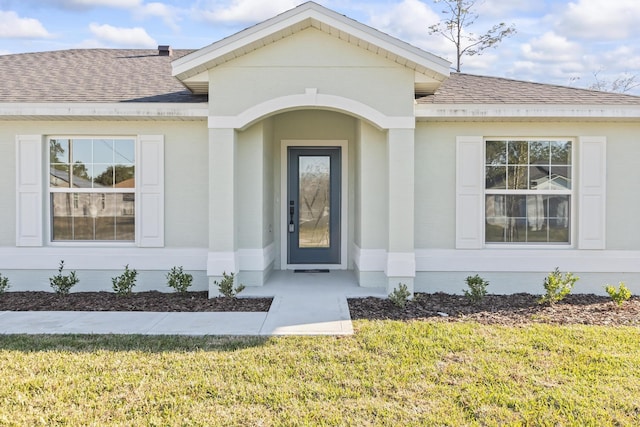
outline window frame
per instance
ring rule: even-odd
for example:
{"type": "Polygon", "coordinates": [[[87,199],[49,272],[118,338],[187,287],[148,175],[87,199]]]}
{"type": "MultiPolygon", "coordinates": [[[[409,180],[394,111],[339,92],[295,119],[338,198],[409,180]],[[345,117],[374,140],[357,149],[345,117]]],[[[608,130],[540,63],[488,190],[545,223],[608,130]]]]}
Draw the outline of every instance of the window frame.
{"type": "MultiPolygon", "coordinates": [[[[576,181],[578,162],[577,155],[577,139],[570,137],[547,137],[543,136],[537,137],[512,137],[488,137],[484,136],[482,140],[482,195],[481,199],[482,207],[482,241],[485,248],[516,249],[570,249],[575,247],[577,220],[576,212],[578,193],[577,195],[576,181]],[[571,142],[571,148],[570,156],[571,161],[568,165],[571,170],[570,176],[571,188],[566,190],[550,190],[542,191],[534,189],[486,189],[487,169],[487,145],[488,141],[520,141],[529,143],[538,141],[551,142],[571,142]],[[486,237],[487,216],[486,211],[486,201],[487,195],[539,195],[543,196],[554,195],[568,195],[570,199],[569,208],[569,219],[570,223],[568,228],[569,236],[568,242],[487,242],[486,237]]],[[[532,163],[527,163],[528,168],[532,163]]]]}
{"type": "Polygon", "coordinates": [[[45,197],[45,225],[46,245],[51,246],[113,247],[132,247],[139,246],[139,217],[138,200],[140,196],[140,190],[138,180],[138,170],[140,166],[139,149],[139,137],[135,135],[89,135],[83,134],[65,135],[46,135],[45,140],[44,161],[46,166],[45,197]],[[76,140],[98,139],[121,140],[133,140],[135,157],[134,162],[134,171],[135,183],[134,187],[122,188],[111,187],[99,188],[79,188],[51,187],[49,177],[51,172],[50,151],[50,141],[59,139],[76,140]],[[52,197],[54,193],[81,194],[134,194],[134,235],[132,240],[53,240],[53,221],[52,197]]]}

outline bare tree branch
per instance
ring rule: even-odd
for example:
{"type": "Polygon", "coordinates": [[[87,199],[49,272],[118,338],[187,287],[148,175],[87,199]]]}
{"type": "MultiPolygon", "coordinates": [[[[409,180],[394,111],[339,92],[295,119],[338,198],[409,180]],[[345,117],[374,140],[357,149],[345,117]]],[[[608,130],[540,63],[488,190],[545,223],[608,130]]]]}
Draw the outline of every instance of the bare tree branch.
{"type": "Polygon", "coordinates": [[[485,33],[481,35],[477,35],[471,32],[465,32],[465,29],[474,24],[479,15],[471,11],[475,5],[477,0],[433,0],[437,3],[442,3],[446,6],[442,13],[446,15],[446,19],[436,24],[429,26],[429,35],[439,34],[451,42],[456,46],[456,71],[460,72],[462,63],[461,58],[465,55],[471,56],[476,55],[481,55],[484,50],[491,47],[495,47],[504,38],[514,34],[516,30],[514,25],[508,26],[504,23],[500,23],[494,26],[485,33]]]}
{"type": "Polygon", "coordinates": [[[625,93],[629,92],[637,87],[640,87],[640,80],[637,74],[633,75],[621,75],[612,81],[600,78],[599,73],[603,70],[592,72],[595,80],[588,88],[592,90],[611,92],[625,93]]]}

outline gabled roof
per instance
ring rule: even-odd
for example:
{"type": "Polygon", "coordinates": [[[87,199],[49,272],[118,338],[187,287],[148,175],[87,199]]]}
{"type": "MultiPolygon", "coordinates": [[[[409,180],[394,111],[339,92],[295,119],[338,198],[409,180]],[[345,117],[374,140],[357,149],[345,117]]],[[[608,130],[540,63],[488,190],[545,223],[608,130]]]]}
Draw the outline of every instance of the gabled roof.
{"type": "Polygon", "coordinates": [[[433,94],[417,98],[416,103],[421,104],[523,104],[586,105],[640,105],[640,96],[591,90],[547,84],[514,80],[505,78],[482,76],[460,73],[452,73],[433,94]]]}
{"type": "Polygon", "coordinates": [[[426,94],[436,88],[449,74],[450,62],[331,10],[312,2],[307,2],[297,7],[183,57],[173,62],[173,74],[195,93],[206,93],[208,86],[207,76],[203,73],[210,69],[301,31],[313,27],[328,34],[381,56],[416,71],[417,75],[416,88],[426,94]]]}
{"type": "Polygon", "coordinates": [[[0,86],[0,102],[5,103],[100,103],[127,102],[182,103],[207,102],[207,96],[197,96],[188,91],[171,74],[171,61],[194,51],[192,50],[174,50],[172,57],[159,55],[158,50],[122,49],[75,49],[57,51],[4,55],[0,55],[0,75],[2,79],[0,86]]]}

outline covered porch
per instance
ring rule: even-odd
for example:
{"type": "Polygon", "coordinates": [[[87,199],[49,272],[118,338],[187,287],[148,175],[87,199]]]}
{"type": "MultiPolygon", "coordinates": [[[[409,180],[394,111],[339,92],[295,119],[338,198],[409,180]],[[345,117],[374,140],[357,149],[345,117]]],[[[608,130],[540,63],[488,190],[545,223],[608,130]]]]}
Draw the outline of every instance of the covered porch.
{"type": "MultiPolygon", "coordinates": [[[[288,276],[280,274],[300,270],[317,269],[348,273],[359,287],[383,290],[385,295],[402,282],[412,289],[415,270],[413,223],[414,201],[413,128],[384,128],[356,114],[325,109],[312,109],[302,106],[292,111],[276,112],[240,128],[210,129],[209,150],[209,195],[210,204],[209,227],[209,248],[207,264],[211,296],[217,292],[214,282],[220,279],[223,273],[235,272],[239,282],[251,287],[262,287],[288,276]],[[339,154],[335,161],[322,153],[333,150],[339,154]],[[317,170],[326,158],[326,173],[317,170]],[[310,234],[316,234],[316,241],[310,241],[310,234]],[[302,164],[307,164],[311,169],[306,171],[302,164]]],[[[299,273],[291,273],[292,284],[299,273]]]]}

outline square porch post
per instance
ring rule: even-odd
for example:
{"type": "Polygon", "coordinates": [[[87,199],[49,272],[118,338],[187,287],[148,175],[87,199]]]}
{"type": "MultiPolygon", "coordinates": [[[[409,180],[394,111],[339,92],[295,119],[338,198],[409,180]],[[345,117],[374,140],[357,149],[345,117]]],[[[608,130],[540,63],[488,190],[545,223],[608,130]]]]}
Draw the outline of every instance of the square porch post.
{"type": "Polygon", "coordinates": [[[416,271],[414,241],[414,151],[414,143],[415,133],[414,129],[389,129],[387,139],[388,167],[388,237],[387,260],[385,272],[387,279],[387,289],[389,293],[401,283],[405,284],[412,294],[416,271]]]}
{"type": "Polygon", "coordinates": [[[236,149],[237,137],[236,130],[232,128],[211,128],[209,133],[209,250],[207,264],[207,274],[209,278],[209,297],[218,296],[218,291],[213,282],[222,278],[222,273],[238,273],[237,251],[236,202],[236,149]]]}

